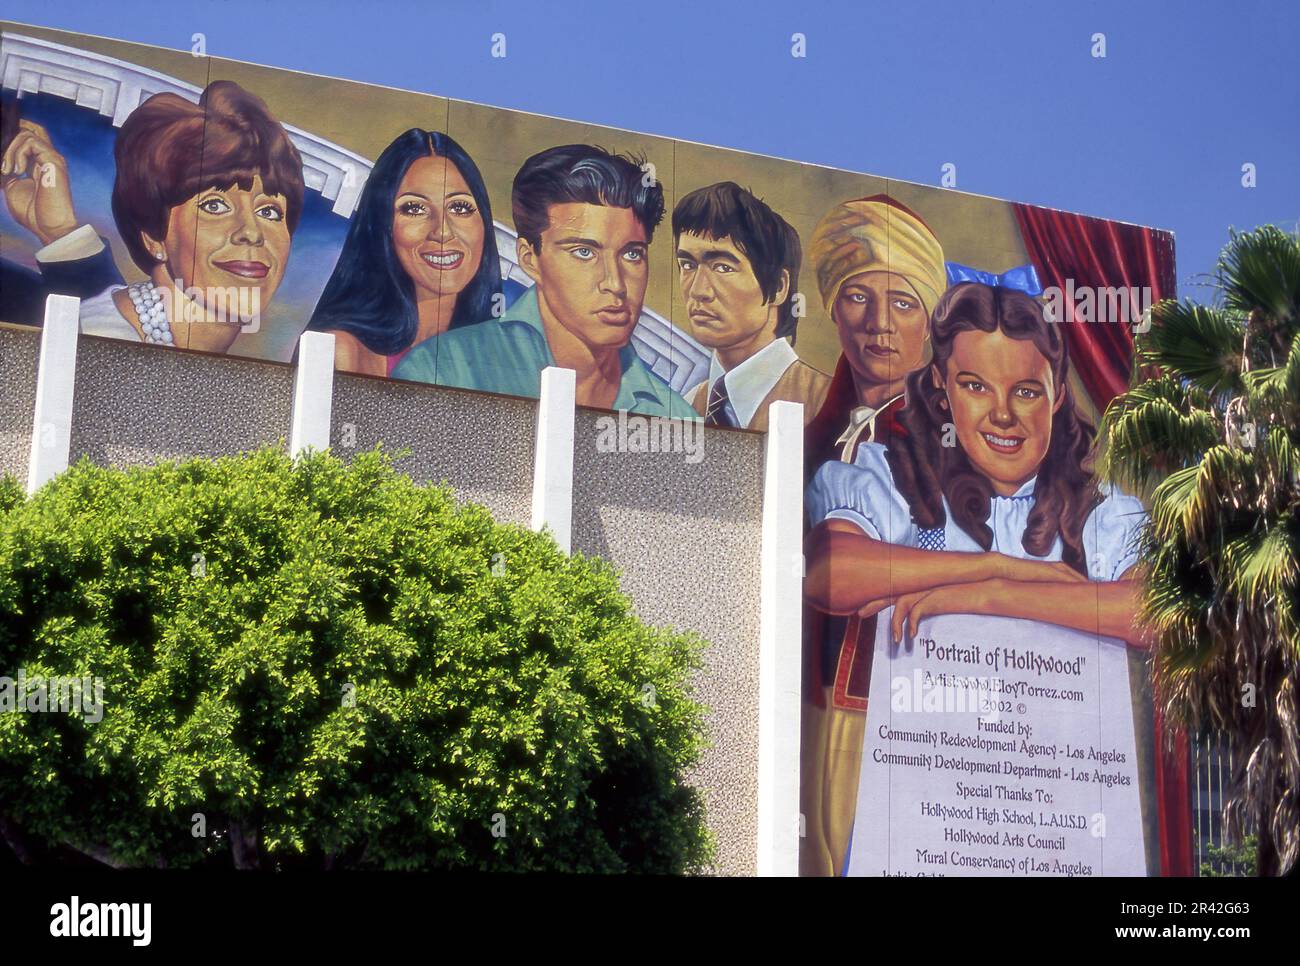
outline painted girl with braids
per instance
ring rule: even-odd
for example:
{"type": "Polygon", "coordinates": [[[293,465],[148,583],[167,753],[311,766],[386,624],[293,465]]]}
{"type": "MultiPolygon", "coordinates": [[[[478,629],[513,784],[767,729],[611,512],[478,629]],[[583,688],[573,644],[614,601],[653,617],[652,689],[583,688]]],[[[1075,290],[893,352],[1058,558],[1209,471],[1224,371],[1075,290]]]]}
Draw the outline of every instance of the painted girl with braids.
{"type": "Polygon", "coordinates": [[[868,616],[892,606],[892,639],[914,636],[921,619],[944,614],[972,614],[1024,618],[1136,643],[1134,565],[1137,561],[1135,534],[1147,517],[1138,499],[1098,486],[1088,465],[1095,430],[1078,415],[1067,380],[1068,356],[1059,326],[1045,320],[1040,304],[1022,291],[967,281],[949,288],[931,318],[932,363],[909,374],[900,422],[905,430],[886,445],[868,444],[852,463],[826,463],[811,482],[806,499],[813,527],[808,538],[807,597],[826,613],[868,616]]]}

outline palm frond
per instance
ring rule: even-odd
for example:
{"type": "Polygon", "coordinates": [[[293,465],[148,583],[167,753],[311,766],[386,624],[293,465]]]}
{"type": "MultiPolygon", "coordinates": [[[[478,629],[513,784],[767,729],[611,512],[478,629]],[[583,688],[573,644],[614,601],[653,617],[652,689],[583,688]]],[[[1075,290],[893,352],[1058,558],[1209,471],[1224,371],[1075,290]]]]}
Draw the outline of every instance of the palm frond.
{"type": "Polygon", "coordinates": [[[1181,302],[1166,300],[1152,308],[1152,325],[1136,341],[1136,352],[1141,365],[1158,367],[1213,395],[1240,394],[1242,386],[1241,378],[1244,325],[1241,318],[1217,308],[1199,305],[1189,300],[1181,302]]]}
{"type": "Polygon", "coordinates": [[[1154,534],[1158,540],[1172,539],[1187,529],[1185,521],[1195,515],[1201,465],[1197,463],[1169,474],[1156,488],[1151,498],[1150,519],[1154,534]]]}
{"type": "Polygon", "coordinates": [[[1298,496],[1297,489],[1300,484],[1300,448],[1286,427],[1278,425],[1268,428],[1260,447],[1260,488],[1269,499],[1268,504],[1279,508],[1293,504],[1298,496]]]}
{"type": "MultiPolygon", "coordinates": [[[[1240,511],[1251,503],[1250,481],[1254,478],[1253,456],[1252,452],[1221,444],[1209,448],[1196,467],[1195,488],[1182,504],[1178,525],[1189,540],[1204,542],[1214,529],[1223,527],[1223,514],[1240,511]]],[[[1166,496],[1158,486],[1154,499],[1166,496]]]]}
{"type": "Polygon", "coordinates": [[[1142,403],[1160,400],[1166,401],[1185,414],[1195,409],[1212,410],[1215,405],[1215,397],[1185,380],[1165,372],[1149,378],[1143,377],[1130,388],[1115,398],[1107,409],[1108,414],[1115,410],[1131,408],[1142,403]]]}
{"type": "Polygon", "coordinates": [[[1105,479],[1145,494],[1167,473],[1199,460],[1201,454],[1221,439],[1221,424],[1212,412],[1200,409],[1182,412],[1166,398],[1150,398],[1128,408],[1126,400],[1108,410],[1103,421],[1102,438],[1104,445],[1098,464],[1098,471],[1105,479]]]}
{"type": "Polygon", "coordinates": [[[1255,532],[1233,541],[1224,547],[1222,572],[1227,590],[1239,596],[1251,607],[1265,607],[1274,599],[1294,591],[1300,564],[1297,560],[1288,520],[1284,519],[1263,533],[1255,532]]]}
{"type": "Polygon", "coordinates": [[[1293,337],[1284,362],[1277,366],[1256,369],[1244,374],[1243,381],[1247,392],[1251,399],[1250,408],[1271,410],[1300,404],[1300,333],[1293,337]]]}
{"type": "Polygon", "coordinates": [[[1233,235],[1220,257],[1217,269],[1217,283],[1223,294],[1225,307],[1234,312],[1248,314],[1257,310],[1285,325],[1293,325],[1300,320],[1300,236],[1290,234],[1276,226],[1268,225],[1252,231],[1233,235]]]}

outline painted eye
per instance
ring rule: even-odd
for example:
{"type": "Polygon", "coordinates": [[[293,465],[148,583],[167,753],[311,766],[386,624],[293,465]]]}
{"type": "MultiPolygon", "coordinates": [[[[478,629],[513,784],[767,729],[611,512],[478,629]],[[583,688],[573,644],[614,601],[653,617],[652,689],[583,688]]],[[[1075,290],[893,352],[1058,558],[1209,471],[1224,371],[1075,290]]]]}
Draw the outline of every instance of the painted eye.
{"type": "Polygon", "coordinates": [[[679,261],[679,269],[683,272],[693,271],[696,266],[694,262],[683,259],[679,261]]]}
{"type": "Polygon", "coordinates": [[[425,214],[426,210],[424,205],[420,203],[412,201],[401,203],[398,210],[403,214],[410,216],[419,216],[425,214]]]}
{"type": "Polygon", "coordinates": [[[961,386],[969,391],[978,393],[983,392],[985,388],[983,384],[977,381],[969,380],[960,384],[961,386]]]}
{"type": "Polygon", "coordinates": [[[470,215],[476,213],[477,210],[475,206],[467,201],[461,200],[452,202],[448,207],[448,210],[459,215],[470,215]]]}
{"type": "Polygon", "coordinates": [[[735,271],[734,267],[724,262],[719,262],[714,267],[715,272],[722,274],[727,274],[735,271]]]}
{"type": "Polygon", "coordinates": [[[906,299],[899,298],[894,300],[894,304],[900,311],[907,311],[916,307],[914,303],[906,299]]]}
{"type": "Polygon", "coordinates": [[[584,247],[578,247],[572,250],[572,254],[582,260],[589,260],[594,257],[594,253],[590,248],[584,247]]]}
{"type": "Polygon", "coordinates": [[[1016,390],[1021,399],[1031,400],[1039,398],[1042,394],[1038,391],[1027,387],[1021,387],[1016,390]]]}
{"type": "Polygon", "coordinates": [[[861,293],[852,293],[847,297],[856,304],[865,304],[866,300],[866,296],[861,293]]]}
{"type": "Polygon", "coordinates": [[[644,252],[639,249],[633,249],[624,253],[624,258],[629,261],[636,262],[643,260],[645,256],[644,252]]]}
{"type": "Polygon", "coordinates": [[[211,197],[204,200],[199,203],[199,208],[206,213],[214,215],[219,215],[229,213],[232,209],[228,203],[223,199],[219,197],[211,197]]]}
{"type": "Polygon", "coordinates": [[[257,214],[264,219],[277,222],[282,221],[284,217],[282,212],[277,206],[268,204],[261,207],[257,210],[257,214]]]}

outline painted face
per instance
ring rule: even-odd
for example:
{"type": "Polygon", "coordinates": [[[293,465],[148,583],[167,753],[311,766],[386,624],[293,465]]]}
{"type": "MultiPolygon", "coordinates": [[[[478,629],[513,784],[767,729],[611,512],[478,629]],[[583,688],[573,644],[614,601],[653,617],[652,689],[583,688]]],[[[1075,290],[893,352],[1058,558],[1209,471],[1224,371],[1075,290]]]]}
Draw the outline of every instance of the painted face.
{"type": "Polygon", "coordinates": [[[682,233],[678,239],[677,256],[681,291],[695,336],[704,345],[715,348],[733,346],[753,339],[775,321],[777,307],[783,300],[788,283],[771,303],[766,303],[749,259],[731,239],[715,239],[692,233],[682,233]]]}
{"type": "Polygon", "coordinates": [[[975,468],[989,479],[998,495],[1009,496],[1036,473],[1049,447],[1054,416],[1065,399],[1063,389],[1055,383],[1050,363],[1030,340],[1010,338],[1000,331],[990,332],[967,330],[956,334],[945,378],[931,365],[931,379],[946,392],[958,442],[975,468]]]}
{"type": "MultiPolygon", "coordinates": [[[[250,322],[252,313],[264,312],[282,281],[290,251],[291,239],[286,222],[287,202],[284,196],[266,194],[260,176],[255,176],[248,192],[236,186],[225,189],[206,189],[170,211],[166,238],[162,243],[166,256],[166,271],[206,310],[210,321],[221,321],[229,324],[194,328],[190,345],[200,347],[193,339],[205,340],[204,328],[223,330],[232,325],[250,322]]],[[[218,332],[207,333],[218,342],[229,335],[218,332]]],[[[145,239],[151,248],[158,244],[145,239]]]]}
{"type": "Polygon", "coordinates": [[[456,294],[463,290],[475,276],[481,264],[486,226],[467,183],[455,165],[447,158],[432,156],[418,159],[410,165],[398,187],[393,212],[393,242],[400,265],[417,288],[417,297],[456,294]]]}
{"type": "Polygon", "coordinates": [[[538,282],[539,294],[554,317],[577,338],[590,346],[621,346],[627,343],[641,311],[648,279],[648,241],[645,231],[632,209],[582,203],[563,203],[549,207],[549,226],[540,236],[540,251],[523,266],[538,282]]]}
{"type": "Polygon", "coordinates": [[[902,275],[882,271],[870,271],[851,277],[842,284],[832,307],[832,317],[836,324],[843,352],[858,381],[866,385],[894,383],[922,365],[928,335],[928,317],[923,305],[912,287],[902,275]]]}

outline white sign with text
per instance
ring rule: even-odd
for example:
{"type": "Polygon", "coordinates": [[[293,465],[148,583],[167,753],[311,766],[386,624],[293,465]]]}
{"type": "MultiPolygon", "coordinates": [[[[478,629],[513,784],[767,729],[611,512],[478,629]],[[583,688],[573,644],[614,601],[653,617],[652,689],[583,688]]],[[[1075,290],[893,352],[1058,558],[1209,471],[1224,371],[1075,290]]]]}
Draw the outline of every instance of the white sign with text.
{"type": "Polygon", "coordinates": [[[866,734],[847,875],[931,875],[1146,876],[1132,703],[1126,645],[1121,641],[1016,618],[950,615],[923,620],[910,647],[893,645],[888,638],[892,608],[880,614],[871,675],[866,734]]]}

